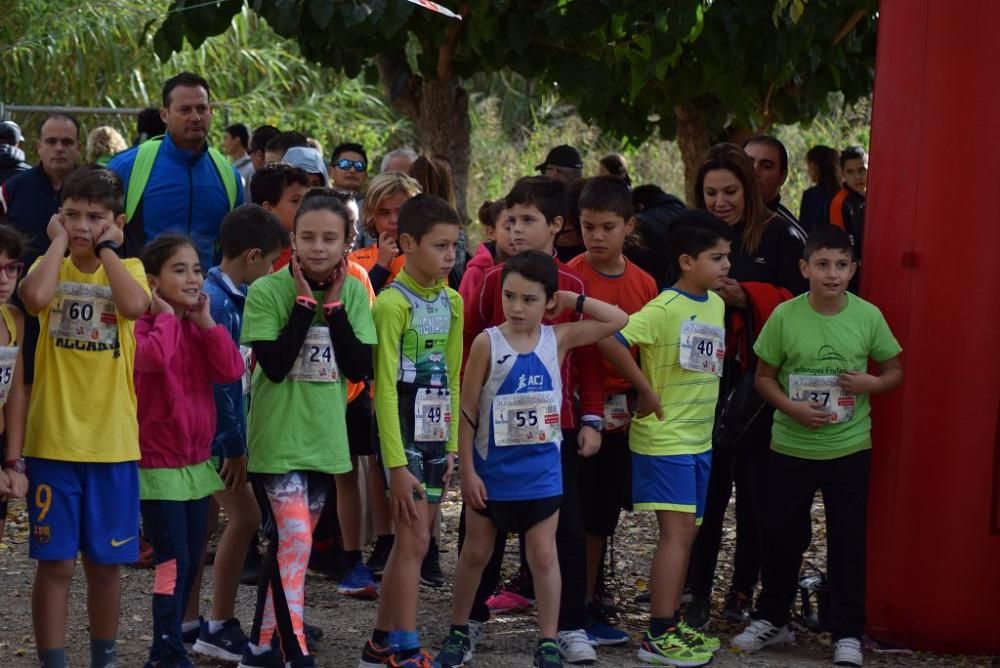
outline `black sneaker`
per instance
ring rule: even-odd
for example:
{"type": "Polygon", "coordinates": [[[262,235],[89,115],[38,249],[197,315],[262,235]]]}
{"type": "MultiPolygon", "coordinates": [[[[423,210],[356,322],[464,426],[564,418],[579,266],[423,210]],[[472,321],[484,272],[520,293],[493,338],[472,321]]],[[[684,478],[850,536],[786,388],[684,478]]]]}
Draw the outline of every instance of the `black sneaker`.
{"type": "Polygon", "coordinates": [[[210,632],[209,623],[205,622],[201,623],[201,632],[193,646],[193,652],[199,654],[231,662],[239,662],[247,647],[248,640],[241,628],[238,619],[228,619],[215,633],[210,632]]]}
{"type": "Polygon", "coordinates": [[[445,577],[441,569],[440,564],[439,548],[436,540],[432,536],[428,549],[421,566],[420,581],[422,584],[433,587],[440,587],[444,585],[445,581],[445,577]]]}
{"type": "Polygon", "coordinates": [[[374,574],[379,579],[384,571],[384,570],[394,542],[394,535],[377,536],[373,550],[366,563],[368,567],[374,574]]]}
{"type": "Polygon", "coordinates": [[[695,629],[699,629],[705,627],[709,621],[711,610],[710,603],[708,599],[697,597],[693,597],[691,601],[683,607],[682,615],[684,620],[687,624],[695,629]]]}
{"type": "Polygon", "coordinates": [[[534,655],[533,668],[562,668],[562,660],[558,645],[555,641],[547,639],[539,642],[534,655]]]}
{"type": "Polygon", "coordinates": [[[198,626],[188,630],[182,630],[182,643],[186,650],[190,651],[199,638],[203,628],[207,628],[207,623],[202,617],[198,617],[198,626]]]}
{"type": "Polygon", "coordinates": [[[736,624],[748,621],[751,607],[751,598],[742,592],[735,591],[731,591],[725,596],[724,605],[723,617],[726,622],[736,624]]]}

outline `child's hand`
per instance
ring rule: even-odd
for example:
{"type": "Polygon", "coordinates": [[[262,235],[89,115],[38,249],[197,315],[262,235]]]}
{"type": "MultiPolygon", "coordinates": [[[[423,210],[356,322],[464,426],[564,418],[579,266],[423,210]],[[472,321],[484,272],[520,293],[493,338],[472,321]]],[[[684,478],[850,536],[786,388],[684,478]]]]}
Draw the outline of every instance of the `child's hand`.
{"type": "Polygon", "coordinates": [[[324,304],[327,304],[340,301],[341,292],[348,273],[347,261],[346,255],[335,268],[331,276],[331,283],[324,295],[324,304]]]}
{"type": "Polygon", "coordinates": [[[202,292],[199,296],[198,305],[189,307],[186,312],[186,317],[197,326],[202,329],[206,330],[215,326],[215,322],[211,315],[210,308],[210,298],[206,293],[202,292]]]}
{"type": "Polygon", "coordinates": [[[377,264],[387,270],[389,270],[394,259],[399,253],[397,242],[391,232],[384,232],[379,236],[378,243],[378,255],[377,264]]]}
{"type": "Polygon", "coordinates": [[[168,303],[158,294],[158,290],[154,288],[151,291],[150,311],[152,315],[156,316],[163,313],[174,314],[173,307],[168,303]]]}
{"type": "Polygon", "coordinates": [[[393,521],[397,524],[401,523],[410,526],[419,519],[419,516],[414,498],[414,493],[421,499],[426,499],[426,495],[421,484],[406,467],[391,468],[389,485],[390,497],[390,505],[393,521]]]}
{"type": "Polygon", "coordinates": [[[61,240],[68,242],[68,233],[65,226],[62,214],[58,212],[51,217],[46,230],[48,236],[51,241],[54,242],[61,240]]]}
{"type": "Polygon", "coordinates": [[[823,404],[817,402],[805,401],[792,401],[788,409],[784,412],[797,422],[809,429],[814,430],[830,422],[832,415],[825,410],[823,404]]]}
{"type": "Polygon", "coordinates": [[[601,433],[592,428],[586,427],[582,427],[578,432],[577,442],[579,455],[585,458],[589,458],[597,453],[601,446],[601,433]]]}
{"type": "Polygon", "coordinates": [[[442,501],[449,488],[450,488],[455,468],[456,455],[452,452],[448,452],[446,455],[446,468],[443,477],[442,490],[442,501]]]}
{"type": "Polygon", "coordinates": [[[294,280],[296,286],[297,296],[304,297],[313,298],[313,292],[303,274],[298,254],[295,252],[291,258],[292,272],[294,280]]]}
{"type": "Polygon", "coordinates": [[[124,242],[124,237],[123,230],[116,225],[109,223],[103,224],[103,226],[99,235],[94,241],[95,248],[99,244],[105,241],[111,241],[119,245],[124,242]]]}
{"type": "Polygon", "coordinates": [[[28,480],[25,474],[19,472],[14,470],[9,470],[4,472],[8,478],[9,484],[9,494],[10,498],[25,498],[28,488],[28,480]]]}
{"type": "Polygon", "coordinates": [[[867,373],[855,371],[848,371],[838,376],[838,383],[840,387],[855,394],[870,394],[878,392],[881,388],[881,378],[867,373]]]}
{"type": "Polygon", "coordinates": [[[469,467],[469,471],[463,470],[461,481],[461,490],[463,501],[474,509],[479,510],[485,510],[488,498],[487,491],[481,478],[469,467]]]}
{"type": "Polygon", "coordinates": [[[640,418],[645,417],[651,413],[655,413],[658,420],[664,420],[664,414],[660,397],[654,392],[639,392],[635,413],[636,417],[640,418]]]}
{"type": "Polygon", "coordinates": [[[227,491],[233,492],[243,487],[247,481],[247,459],[246,454],[238,457],[229,457],[223,459],[220,475],[225,485],[227,491]]]}
{"type": "Polygon", "coordinates": [[[550,320],[556,318],[567,309],[575,309],[580,294],[571,291],[559,290],[554,294],[554,306],[546,311],[545,318],[550,320]]]}

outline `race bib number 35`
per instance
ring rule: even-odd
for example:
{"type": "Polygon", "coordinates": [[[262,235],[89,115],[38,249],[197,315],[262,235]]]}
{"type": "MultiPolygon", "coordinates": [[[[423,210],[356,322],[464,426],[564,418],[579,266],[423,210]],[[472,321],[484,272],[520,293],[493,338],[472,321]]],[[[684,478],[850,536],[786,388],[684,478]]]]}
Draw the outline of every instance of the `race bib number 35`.
{"type": "Polygon", "coordinates": [[[834,375],[802,375],[794,374],[789,376],[789,396],[792,400],[801,401],[809,401],[821,404],[826,411],[831,414],[831,422],[836,423],[841,423],[849,421],[853,418],[856,404],[856,398],[854,394],[840,387],[838,383],[838,377],[834,375]]]}
{"type": "Polygon", "coordinates": [[[498,395],[493,400],[493,427],[495,444],[500,447],[539,444],[558,441],[560,434],[560,398],[553,391],[498,395]]]}
{"type": "Polygon", "coordinates": [[[12,383],[17,357],[17,347],[11,346],[6,347],[0,347],[0,406],[4,405],[7,401],[12,383]]]}
{"type": "Polygon", "coordinates": [[[723,362],[725,355],[725,348],[724,329],[718,326],[686,320],[681,325],[679,356],[680,364],[682,368],[693,371],[713,374],[721,378],[723,371],[723,362]]]}
{"type": "Polygon", "coordinates": [[[414,440],[420,442],[428,442],[447,441],[450,433],[451,413],[451,400],[450,391],[426,388],[419,391],[415,399],[414,410],[414,440]]]}
{"type": "Polygon", "coordinates": [[[298,357],[288,375],[289,380],[309,382],[337,382],[339,378],[339,372],[336,362],[328,328],[324,326],[312,326],[309,330],[298,357]]]}
{"type": "Polygon", "coordinates": [[[57,300],[49,315],[49,334],[55,337],[68,338],[80,341],[110,345],[114,345],[118,338],[117,316],[110,287],[97,285],[76,283],[59,283],[57,290],[57,300]]]}

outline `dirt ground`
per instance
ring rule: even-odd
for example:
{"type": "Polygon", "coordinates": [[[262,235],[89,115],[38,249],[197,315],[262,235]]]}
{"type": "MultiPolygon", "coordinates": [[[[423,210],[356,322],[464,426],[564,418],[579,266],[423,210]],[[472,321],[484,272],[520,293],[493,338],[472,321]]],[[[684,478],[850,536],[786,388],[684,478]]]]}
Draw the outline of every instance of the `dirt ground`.
{"type": "MultiPolygon", "coordinates": [[[[13,503],[5,540],[0,546],[0,668],[17,668],[37,665],[31,627],[30,596],[34,565],[27,557],[27,524],[23,503],[13,503]]],[[[599,649],[598,666],[629,668],[642,665],[636,658],[637,641],[647,620],[645,613],[631,602],[638,586],[643,587],[655,540],[655,527],[649,514],[625,514],[617,539],[613,590],[617,590],[623,612],[621,624],[633,637],[628,647],[599,649]]],[[[356,667],[358,655],[374,619],[375,602],[356,601],[337,594],[333,583],[320,576],[310,576],[307,585],[307,620],[323,629],[326,635],[320,643],[317,664],[325,668],[356,667]]],[[[142,668],[151,638],[150,594],[152,570],[123,570],[123,605],[118,647],[118,668],[142,668]]],[[[532,615],[512,615],[498,617],[487,624],[473,664],[477,668],[531,667],[535,635],[532,615]]],[[[796,644],[750,656],[723,648],[711,665],[722,667],[832,666],[830,640],[826,635],[800,631],[796,644]]],[[[450,606],[450,591],[447,587],[437,590],[425,588],[421,591],[420,636],[425,645],[436,650],[447,628],[450,606]]],[[[1000,667],[1000,660],[986,657],[941,656],[921,653],[885,654],[867,652],[867,666],[1000,667]]],[[[86,612],[82,575],[78,572],[71,600],[68,646],[72,666],[89,666],[86,612]]],[[[453,572],[457,552],[455,545],[459,506],[454,500],[445,503],[442,560],[445,573],[453,572]]],[[[729,520],[723,542],[723,552],[717,577],[718,603],[730,574],[729,570],[735,533],[729,520]]],[[[242,586],[239,593],[238,613],[246,628],[252,618],[255,588],[242,586]]],[[[710,630],[726,639],[738,630],[714,618],[710,630]]],[[[203,609],[209,606],[211,568],[206,568],[203,609]]],[[[197,666],[208,667],[228,665],[196,657],[197,666]]],[[[514,567],[516,543],[509,543],[508,567],[514,567]]],[[[807,559],[822,564],[819,551],[807,555],[807,559]]],[[[824,536],[822,523],[816,523],[814,536],[824,536]]],[[[821,517],[822,508],[818,506],[816,516],[821,517]]]]}

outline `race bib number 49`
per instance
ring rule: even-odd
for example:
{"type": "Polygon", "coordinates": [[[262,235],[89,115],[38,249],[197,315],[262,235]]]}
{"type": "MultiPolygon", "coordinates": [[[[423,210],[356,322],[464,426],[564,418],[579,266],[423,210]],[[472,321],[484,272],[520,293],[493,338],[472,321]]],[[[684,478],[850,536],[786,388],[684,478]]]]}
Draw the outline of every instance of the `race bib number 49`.
{"type": "Polygon", "coordinates": [[[500,447],[539,444],[557,441],[560,435],[560,407],[561,397],[550,391],[499,395],[493,399],[493,427],[495,444],[500,447]]]}
{"type": "Polygon", "coordinates": [[[339,378],[339,372],[336,362],[328,328],[324,326],[311,326],[299,354],[288,376],[289,380],[309,382],[337,382],[339,378]]]}
{"type": "Polygon", "coordinates": [[[854,394],[840,387],[838,383],[838,377],[834,375],[804,375],[794,374],[789,376],[789,396],[792,400],[801,401],[808,401],[821,404],[824,410],[831,414],[831,423],[841,423],[849,421],[853,418],[856,402],[856,398],[854,394]]]}
{"type": "Polygon", "coordinates": [[[430,442],[447,441],[450,433],[451,413],[451,400],[450,391],[426,388],[418,391],[414,405],[414,440],[420,442],[430,442]]]}
{"type": "Polygon", "coordinates": [[[693,371],[713,374],[719,377],[723,375],[723,362],[725,355],[725,336],[723,328],[714,325],[688,320],[684,320],[681,327],[679,357],[680,364],[682,368],[693,371]]]}
{"type": "Polygon", "coordinates": [[[57,290],[57,300],[50,313],[49,332],[53,337],[67,338],[85,342],[113,345],[117,343],[118,336],[117,317],[110,287],[90,284],[72,283],[59,283],[57,290]]]}

